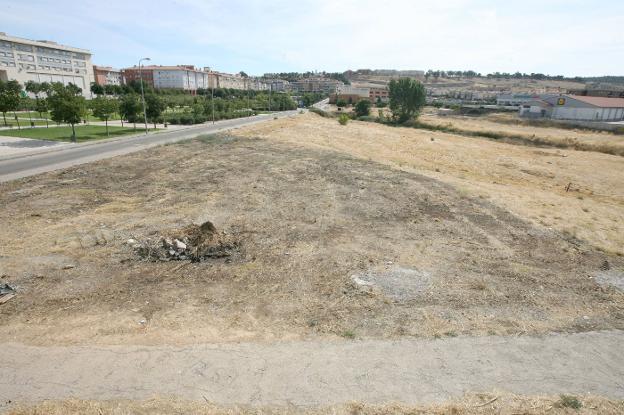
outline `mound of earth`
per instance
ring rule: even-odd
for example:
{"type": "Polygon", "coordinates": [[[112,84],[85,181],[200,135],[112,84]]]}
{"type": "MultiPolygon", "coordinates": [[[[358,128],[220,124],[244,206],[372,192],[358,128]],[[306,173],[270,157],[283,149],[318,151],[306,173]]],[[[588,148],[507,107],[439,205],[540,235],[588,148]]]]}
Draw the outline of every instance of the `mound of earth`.
{"type": "Polygon", "coordinates": [[[154,261],[188,260],[192,262],[199,262],[210,259],[226,258],[231,256],[239,251],[239,242],[225,232],[218,232],[216,228],[209,220],[200,225],[194,224],[182,229],[167,232],[156,240],[150,239],[140,242],[132,239],[127,242],[132,246],[140,257],[154,261]]]}

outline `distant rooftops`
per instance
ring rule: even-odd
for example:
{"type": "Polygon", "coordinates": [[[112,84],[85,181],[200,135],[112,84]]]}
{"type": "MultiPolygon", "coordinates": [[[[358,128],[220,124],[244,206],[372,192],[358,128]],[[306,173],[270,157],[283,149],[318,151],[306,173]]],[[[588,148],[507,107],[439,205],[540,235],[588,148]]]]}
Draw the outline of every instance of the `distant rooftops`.
{"type": "Polygon", "coordinates": [[[34,46],[51,48],[55,49],[59,49],[85,54],[91,55],[90,51],[86,49],[78,48],[59,44],[56,42],[48,40],[33,40],[17,37],[7,35],[5,32],[0,32],[0,40],[2,40],[17,43],[26,44],[34,46]]]}
{"type": "Polygon", "coordinates": [[[598,97],[591,96],[569,95],[565,95],[568,97],[597,107],[608,108],[624,108],[624,98],[598,97]]]}

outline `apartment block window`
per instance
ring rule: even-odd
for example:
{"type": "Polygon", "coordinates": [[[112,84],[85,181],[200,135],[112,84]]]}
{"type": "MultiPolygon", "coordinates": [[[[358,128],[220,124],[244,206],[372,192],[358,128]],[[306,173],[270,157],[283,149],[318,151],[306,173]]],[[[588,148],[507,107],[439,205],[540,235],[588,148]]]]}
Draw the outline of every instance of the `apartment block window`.
{"type": "Polygon", "coordinates": [[[9,61],[0,61],[0,65],[8,67],[14,67],[16,66],[15,62],[9,61]]]}
{"type": "Polygon", "coordinates": [[[19,60],[25,61],[34,62],[34,56],[30,55],[20,54],[18,54],[19,60]]]}
{"type": "Polygon", "coordinates": [[[27,45],[23,45],[17,44],[16,47],[17,50],[22,51],[32,52],[33,51],[32,47],[27,45]]]}
{"type": "Polygon", "coordinates": [[[85,67],[86,65],[86,63],[84,62],[74,62],[74,65],[80,67],[85,67]]]}

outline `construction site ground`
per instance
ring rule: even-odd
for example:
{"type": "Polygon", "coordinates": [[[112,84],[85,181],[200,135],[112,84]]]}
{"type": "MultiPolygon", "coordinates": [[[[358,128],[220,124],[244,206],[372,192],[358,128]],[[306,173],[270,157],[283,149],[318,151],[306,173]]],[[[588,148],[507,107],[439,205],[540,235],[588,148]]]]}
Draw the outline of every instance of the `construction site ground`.
{"type": "MultiPolygon", "coordinates": [[[[16,289],[16,296],[0,306],[2,342],[37,348],[64,348],[69,357],[74,347],[187,347],[199,344],[294,345],[321,343],[429,341],[530,338],[601,333],[620,337],[624,328],[624,158],[599,152],[530,147],[446,133],[361,122],[340,126],[336,120],[309,113],[214,135],[0,184],[0,282],[16,289]],[[210,221],[229,249],[196,262],[157,259],[136,248],[210,221]]],[[[624,399],[616,383],[615,392],[602,391],[608,399],[624,399]]],[[[601,401],[614,414],[622,409],[619,402],[601,401]]],[[[619,372],[623,364],[614,352],[610,367],[619,372]]],[[[89,401],[61,404],[89,408],[89,401]]],[[[458,392],[478,392],[466,387],[458,392]]]]}

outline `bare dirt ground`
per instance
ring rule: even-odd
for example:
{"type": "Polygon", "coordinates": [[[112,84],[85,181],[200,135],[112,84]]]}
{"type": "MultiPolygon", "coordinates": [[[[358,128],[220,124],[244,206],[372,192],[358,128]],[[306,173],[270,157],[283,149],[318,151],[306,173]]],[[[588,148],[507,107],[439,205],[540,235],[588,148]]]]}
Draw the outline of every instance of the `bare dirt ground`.
{"type": "MultiPolygon", "coordinates": [[[[385,164],[404,171],[422,174],[450,184],[467,195],[488,200],[543,228],[553,228],[570,236],[582,239],[603,250],[622,255],[624,248],[624,158],[595,152],[540,148],[502,143],[490,140],[411,128],[393,128],[373,123],[353,122],[343,128],[337,128],[336,120],[326,119],[310,114],[303,118],[285,121],[278,126],[261,126],[243,131],[244,136],[269,138],[295,144],[335,150],[360,158],[385,164]]],[[[622,140],[617,136],[610,136],[612,140],[622,140]]],[[[500,125],[501,130],[509,126],[500,125]]]]}
{"type": "Polygon", "coordinates": [[[513,124],[517,119],[517,115],[499,114],[493,114],[481,117],[459,116],[439,116],[427,111],[419,120],[434,125],[454,127],[464,131],[477,132],[492,132],[513,137],[521,137],[531,142],[565,148],[593,151],[624,156],[624,135],[618,135],[608,132],[595,132],[579,129],[570,129],[524,125],[520,122],[513,124]]]}
{"type": "Polygon", "coordinates": [[[540,150],[413,130],[353,122],[342,129],[336,121],[310,114],[290,120],[279,120],[226,135],[164,147],[0,185],[0,220],[3,225],[0,253],[1,281],[17,288],[18,296],[0,307],[4,339],[31,344],[147,344],[299,339],[318,336],[360,338],[431,337],[494,334],[531,334],[624,328],[624,293],[609,284],[598,284],[595,278],[608,272],[620,279],[623,259],[578,240],[575,235],[609,251],[622,251],[622,158],[600,154],[540,150]],[[208,219],[240,245],[235,256],[198,263],[145,261],[125,243],[128,239],[147,240],[208,219]],[[575,183],[572,191],[564,192],[567,182],[575,183]]]}
{"type": "MultiPolygon", "coordinates": [[[[1,377],[25,406],[9,406],[15,414],[53,413],[348,413],[375,414],[408,413],[506,414],[517,413],[623,413],[622,402],[581,394],[580,389],[620,399],[619,350],[603,339],[580,354],[570,352],[583,343],[555,333],[547,336],[568,344],[538,357],[527,344],[550,332],[597,338],[599,329],[619,345],[624,322],[623,274],[624,219],[623,158],[598,153],[534,148],[442,133],[356,122],[341,127],[336,120],[308,114],[168,146],[164,146],[60,171],[0,184],[0,286],[8,283],[17,290],[15,297],[0,306],[3,357],[1,377]],[[335,406],[258,406],[255,393],[249,395],[250,406],[233,407],[240,395],[226,372],[238,368],[263,376],[283,369],[291,377],[276,375],[287,387],[301,382],[344,394],[361,403],[335,406]],[[399,371],[409,379],[396,385],[406,405],[422,396],[410,390],[431,384],[455,397],[478,390],[465,383],[469,378],[494,379],[493,385],[515,379],[521,397],[493,392],[433,406],[371,406],[365,382],[384,380],[369,373],[387,369],[386,387],[391,387],[399,371]],[[538,373],[558,360],[560,369],[525,379],[521,368],[506,376],[500,362],[482,355],[486,339],[510,344],[501,348],[499,360],[518,364],[526,357],[538,373]],[[184,395],[199,389],[186,386],[180,373],[232,388],[232,396],[220,402],[201,404],[202,397],[184,395]],[[338,352],[332,351],[315,367],[333,370],[338,379],[310,378],[311,368],[288,369],[334,344],[349,356],[330,364],[338,352]],[[160,249],[161,237],[204,242],[199,262],[159,260],[199,253],[190,248],[169,254],[170,245],[160,249]],[[417,351],[387,351],[405,342],[429,341],[434,354],[453,342],[472,344],[448,349],[448,357],[426,359],[417,351]],[[225,366],[211,365],[175,348],[224,349],[225,366]],[[149,377],[140,375],[149,367],[163,378],[152,388],[179,388],[173,400],[165,393],[150,401],[149,377]],[[251,366],[247,357],[266,349],[289,364],[274,364],[266,371],[266,358],[251,366]],[[54,388],[67,388],[64,397],[29,406],[54,388]],[[453,359],[469,364],[464,376],[444,364],[453,359]],[[557,392],[575,392],[583,407],[577,412],[574,399],[562,400],[557,392]],[[410,364],[436,373],[423,382],[410,364]],[[170,351],[155,359],[144,346],[170,351]],[[74,376],[85,374],[77,384],[64,383],[63,375],[74,376]],[[33,358],[33,345],[42,347],[39,360],[33,358]],[[90,383],[101,393],[85,393],[90,383]],[[451,380],[434,382],[442,372],[451,380]],[[28,379],[6,380],[9,373],[28,379]],[[373,348],[380,356],[366,361],[373,348]],[[121,349],[108,359],[108,348],[121,349]],[[131,366],[137,376],[123,376],[131,366]],[[210,221],[216,226],[192,227],[210,221]],[[25,366],[34,367],[29,378],[25,366]]],[[[207,401],[220,394],[208,389],[207,401]]]]}

